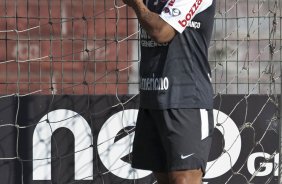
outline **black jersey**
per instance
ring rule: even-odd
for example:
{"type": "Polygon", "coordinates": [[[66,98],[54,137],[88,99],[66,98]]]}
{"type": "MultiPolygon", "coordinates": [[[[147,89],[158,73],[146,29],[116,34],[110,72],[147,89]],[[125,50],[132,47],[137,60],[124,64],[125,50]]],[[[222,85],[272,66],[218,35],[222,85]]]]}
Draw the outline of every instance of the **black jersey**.
{"type": "Polygon", "coordinates": [[[180,108],[200,108],[211,109],[213,106],[213,93],[211,81],[211,73],[208,61],[208,49],[212,32],[215,10],[215,0],[145,0],[146,5],[150,10],[159,14],[161,18],[173,27],[178,32],[172,40],[168,43],[164,43],[160,44],[153,41],[143,28],[141,28],[140,38],[141,50],[140,75],[140,105],[142,108],[157,109],[180,108]]]}

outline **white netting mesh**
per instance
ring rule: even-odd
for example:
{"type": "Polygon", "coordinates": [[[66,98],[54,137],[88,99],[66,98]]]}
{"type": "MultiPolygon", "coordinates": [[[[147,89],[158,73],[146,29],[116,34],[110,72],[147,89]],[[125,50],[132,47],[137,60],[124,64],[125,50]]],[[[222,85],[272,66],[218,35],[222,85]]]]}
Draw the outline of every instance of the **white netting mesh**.
{"type": "MultiPolygon", "coordinates": [[[[0,117],[0,131],[4,132],[0,138],[0,169],[9,174],[0,176],[1,181],[28,183],[41,183],[32,177],[32,167],[36,161],[41,160],[40,164],[52,165],[52,183],[110,183],[114,180],[118,182],[139,183],[155,183],[154,178],[148,177],[140,181],[140,173],[130,174],[131,179],[113,178],[121,174],[117,170],[128,167],[128,163],[131,154],[120,153],[125,161],[117,168],[108,169],[99,162],[103,157],[99,151],[106,144],[123,143],[130,142],[134,125],[126,121],[117,128],[124,129],[104,139],[98,139],[98,132],[92,132],[93,140],[79,148],[71,144],[60,145],[61,140],[77,141],[82,137],[72,137],[66,129],[58,133],[56,125],[64,126],[60,122],[67,123],[69,119],[74,119],[79,116],[74,112],[66,112],[62,119],[52,119],[51,115],[45,117],[23,118],[27,111],[23,105],[35,95],[49,95],[47,100],[43,99],[41,105],[32,104],[34,112],[40,112],[40,108],[47,109],[45,114],[61,107],[56,95],[84,95],[84,98],[76,99],[69,106],[78,106],[84,103],[87,110],[75,111],[87,119],[93,131],[103,127],[95,122],[106,112],[113,110],[125,112],[126,104],[135,103],[138,90],[138,64],[140,57],[138,39],[139,28],[135,15],[131,9],[123,5],[121,1],[105,0],[0,0],[0,79],[0,104],[3,104],[2,114],[13,111],[14,117],[0,117]],[[46,153],[45,157],[35,159],[24,154],[21,150],[26,146],[27,152],[32,152],[32,146],[24,140],[36,127],[39,135],[37,145],[48,147],[52,141],[52,147],[46,153]],[[90,151],[94,153],[80,170],[76,170],[79,176],[74,181],[74,174],[69,178],[64,178],[64,172],[73,172],[75,169],[73,165],[69,167],[63,163],[69,158],[73,160],[75,155],[90,151]],[[100,104],[98,109],[92,105],[92,95],[112,95],[115,104],[100,104]],[[86,172],[84,167],[89,168],[89,163],[93,165],[93,175],[79,175],[86,172]],[[43,132],[48,132],[51,139],[43,138],[43,132]],[[133,94],[128,98],[121,98],[125,94],[133,94]],[[6,107],[8,100],[15,102],[6,107]],[[10,105],[15,110],[9,110],[10,105]],[[11,145],[5,148],[1,145],[11,145]],[[129,137],[124,140],[120,137],[129,137]],[[46,125],[39,129],[42,124],[46,125]]],[[[205,182],[211,183],[218,183],[218,178],[209,177],[209,170],[213,170],[221,160],[227,161],[228,173],[219,179],[224,183],[232,183],[240,181],[244,183],[277,183],[278,167],[278,157],[277,142],[269,143],[265,142],[272,131],[278,139],[279,105],[278,97],[281,87],[280,77],[282,55],[281,48],[281,3],[277,0],[217,0],[217,9],[215,18],[214,31],[209,51],[209,55],[213,78],[213,84],[217,109],[229,108],[227,118],[219,119],[225,116],[216,110],[217,128],[221,133],[216,143],[221,144],[222,149],[217,159],[209,165],[205,182]],[[233,157],[238,140],[251,134],[247,150],[240,157],[240,165],[234,163],[233,157]],[[238,134],[234,131],[233,140],[227,144],[228,131],[230,127],[229,116],[241,116],[238,134]],[[257,110],[255,114],[250,113],[250,104],[256,104],[252,99],[253,94],[265,95],[262,101],[257,103],[257,110]],[[228,107],[221,105],[229,101],[225,94],[241,94],[232,101],[228,107]],[[261,159],[252,167],[250,160],[257,158],[255,154],[261,159]],[[258,122],[262,115],[267,116],[268,121],[258,122]]],[[[120,118],[132,119],[131,115],[125,113],[120,118]]],[[[65,124],[70,129],[76,126],[65,124]]],[[[46,182],[51,179],[44,175],[46,182]]],[[[129,153],[131,148],[123,148],[129,153]]]]}

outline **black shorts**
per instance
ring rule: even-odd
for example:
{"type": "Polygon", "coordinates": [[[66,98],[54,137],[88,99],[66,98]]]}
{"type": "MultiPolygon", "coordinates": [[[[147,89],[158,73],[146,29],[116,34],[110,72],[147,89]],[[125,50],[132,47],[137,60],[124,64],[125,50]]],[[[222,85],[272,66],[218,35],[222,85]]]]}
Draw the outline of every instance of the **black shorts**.
{"type": "Polygon", "coordinates": [[[140,169],[149,170],[157,172],[165,172],[181,170],[185,170],[202,169],[203,173],[204,173],[208,159],[212,140],[212,134],[214,129],[213,116],[213,110],[197,109],[176,109],[156,110],[140,109],[138,115],[133,145],[132,160],[132,167],[140,169]]]}

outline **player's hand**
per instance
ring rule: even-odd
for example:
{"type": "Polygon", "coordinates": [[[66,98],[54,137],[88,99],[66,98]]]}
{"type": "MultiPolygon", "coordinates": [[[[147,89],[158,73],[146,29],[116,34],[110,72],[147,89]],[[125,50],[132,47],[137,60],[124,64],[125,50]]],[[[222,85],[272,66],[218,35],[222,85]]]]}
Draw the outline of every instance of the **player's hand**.
{"type": "Polygon", "coordinates": [[[143,0],[122,0],[123,2],[124,3],[131,7],[133,7],[137,5],[135,4],[142,3],[143,3],[143,0]]]}

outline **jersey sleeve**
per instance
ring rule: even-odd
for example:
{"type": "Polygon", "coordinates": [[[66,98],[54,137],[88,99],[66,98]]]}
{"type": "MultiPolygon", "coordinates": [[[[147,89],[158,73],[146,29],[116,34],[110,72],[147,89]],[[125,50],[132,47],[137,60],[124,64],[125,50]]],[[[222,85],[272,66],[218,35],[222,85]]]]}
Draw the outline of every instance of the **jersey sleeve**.
{"type": "Polygon", "coordinates": [[[205,10],[212,5],[213,0],[169,0],[166,4],[162,11],[160,15],[161,18],[169,24],[176,30],[180,33],[182,33],[186,27],[191,21],[194,17],[196,15],[201,12],[205,10]]]}

